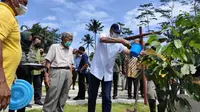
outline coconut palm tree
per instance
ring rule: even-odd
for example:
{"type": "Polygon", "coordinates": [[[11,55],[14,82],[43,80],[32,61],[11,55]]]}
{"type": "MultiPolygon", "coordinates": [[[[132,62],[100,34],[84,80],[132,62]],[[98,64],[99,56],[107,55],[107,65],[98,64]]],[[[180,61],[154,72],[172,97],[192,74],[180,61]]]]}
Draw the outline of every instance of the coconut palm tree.
{"type": "Polygon", "coordinates": [[[86,46],[87,49],[88,47],[88,57],[89,55],[89,47],[92,46],[90,47],[94,48],[94,41],[93,37],[90,36],[90,34],[85,34],[87,35],[83,35],[85,36],[83,37],[81,42],[79,43],[84,44],[81,46],[86,46]]]}
{"type": "Polygon", "coordinates": [[[86,24],[87,29],[86,27],[86,29],[89,31],[93,32],[94,33],[95,43],[95,49],[96,47],[96,34],[100,31],[102,31],[104,26],[102,26],[102,24],[99,20],[93,19],[89,21],[92,23],[86,24]]]}

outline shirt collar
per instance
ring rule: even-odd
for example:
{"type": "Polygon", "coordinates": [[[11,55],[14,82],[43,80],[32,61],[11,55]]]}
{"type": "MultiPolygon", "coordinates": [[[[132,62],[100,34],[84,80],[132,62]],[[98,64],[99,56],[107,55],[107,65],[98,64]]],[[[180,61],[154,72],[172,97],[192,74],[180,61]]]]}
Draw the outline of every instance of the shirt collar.
{"type": "Polygon", "coordinates": [[[6,7],[6,8],[10,10],[10,11],[13,15],[14,17],[15,15],[15,14],[12,8],[8,5],[2,2],[0,2],[0,5],[2,5],[6,7]]]}
{"type": "Polygon", "coordinates": [[[69,50],[63,46],[61,42],[60,47],[62,50],[66,49],[69,50]]]}

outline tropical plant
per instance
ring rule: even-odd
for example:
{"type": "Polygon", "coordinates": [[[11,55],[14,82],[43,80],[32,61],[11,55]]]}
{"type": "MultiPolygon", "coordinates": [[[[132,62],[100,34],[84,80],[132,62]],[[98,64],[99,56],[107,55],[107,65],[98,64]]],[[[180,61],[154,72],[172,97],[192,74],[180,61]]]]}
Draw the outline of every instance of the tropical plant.
{"type": "Polygon", "coordinates": [[[89,54],[89,47],[92,46],[90,47],[94,48],[94,41],[93,37],[90,36],[90,34],[88,34],[84,35],[84,37],[82,38],[82,42],[79,42],[83,44],[82,46],[86,46],[86,47],[88,50],[88,56],[89,54]]]}
{"type": "Polygon", "coordinates": [[[102,31],[104,27],[100,21],[95,19],[90,20],[91,23],[87,24],[86,25],[87,28],[85,28],[89,31],[93,32],[94,33],[95,43],[95,49],[96,47],[96,36],[98,32],[102,31]]]}
{"type": "Polygon", "coordinates": [[[152,31],[150,29],[150,21],[153,20],[157,20],[157,19],[154,14],[154,8],[152,3],[150,3],[146,4],[140,5],[140,8],[137,10],[141,12],[141,14],[134,18],[141,20],[140,21],[140,22],[139,26],[143,26],[147,27],[148,32],[152,31]]]}
{"type": "Polygon", "coordinates": [[[49,48],[53,43],[57,43],[60,39],[61,34],[57,32],[60,30],[58,29],[56,29],[48,27],[49,26],[43,27],[39,24],[41,23],[36,23],[35,25],[34,23],[30,29],[28,26],[24,25],[22,25],[20,29],[22,30],[26,30],[32,32],[33,37],[34,36],[36,35],[40,37],[41,37],[41,46],[43,46],[45,52],[47,52],[49,48]]]}
{"type": "Polygon", "coordinates": [[[185,13],[178,16],[175,21],[175,26],[163,27],[163,33],[167,30],[171,29],[174,36],[174,38],[168,40],[166,44],[162,45],[158,40],[159,36],[155,35],[151,35],[147,42],[151,47],[155,47],[156,50],[151,49],[146,51],[148,55],[141,58],[142,64],[144,64],[147,68],[145,72],[148,80],[153,80],[157,86],[156,89],[158,96],[159,104],[158,108],[160,112],[177,112],[178,108],[176,104],[180,102],[181,108],[187,107],[187,111],[191,111],[191,106],[186,98],[182,97],[179,97],[178,92],[181,88],[186,90],[190,98],[200,101],[200,86],[198,82],[199,80],[193,75],[197,73],[197,67],[200,67],[200,28],[200,15],[195,16],[197,17],[191,18],[191,14],[185,13]]]}

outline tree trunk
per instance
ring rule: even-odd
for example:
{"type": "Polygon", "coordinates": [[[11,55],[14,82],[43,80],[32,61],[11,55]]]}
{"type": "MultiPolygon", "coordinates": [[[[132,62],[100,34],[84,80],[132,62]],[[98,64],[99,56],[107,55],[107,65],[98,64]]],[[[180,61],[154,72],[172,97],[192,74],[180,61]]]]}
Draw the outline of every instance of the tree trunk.
{"type": "Polygon", "coordinates": [[[88,57],[89,55],[89,45],[88,47],[88,57]]]}
{"type": "Polygon", "coordinates": [[[96,33],[94,33],[95,35],[95,50],[96,48],[96,33]]]}
{"type": "Polygon", "coordinates": [[[197,1],[195,0],[194,7],[195,18],[197,15],[197,6],[196,5],[197,1]]]}

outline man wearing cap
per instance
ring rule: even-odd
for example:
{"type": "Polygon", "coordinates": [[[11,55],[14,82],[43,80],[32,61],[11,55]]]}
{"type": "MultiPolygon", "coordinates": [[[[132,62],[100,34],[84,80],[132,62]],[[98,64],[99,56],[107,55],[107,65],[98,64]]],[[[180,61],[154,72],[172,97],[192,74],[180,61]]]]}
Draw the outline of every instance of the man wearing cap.
{"type": "Polygon", "coordinates": [[[118,24],[113,24],[110,28],[110,36],[101,36],[98,42],[91,65],[90,73],[91,71],[91,73],[89,77],[89,89],[88,108],[88,112],[95,112],[96,101],[98,90],[101,81],[102,87],[102,111],[105,112],[111,112],[111,91],[113,75],[113,68],[117,54],[120,53],[130,54],[130,50],[125,47],[125,46],[130,47],[130,42],[122,38],[120,38],[120,32],[121,34],[120,25],[118,24]]]}
{"type": "Polygon", "coordinates": [[[60,44],[53,44],[50,48],[45,58],[46,60],[46,67],[44,80],[47,87],[47,93],[43,107],[43,111],[46,112],[64,112],[64,106],[67,99],[71,81],[72,75],[72,64],[74,63],[73,54],[73,50],[71,46],[70,46],[72,42],[73,38],[72,34],[71,33],[63,32],[61,37],[62,41],[60,44]]]}
{"type": "Polygon", "coordinates": [[[1,0],[0,5],[0,111],[3,111],[8,112],[7,107],[10,101],[10,94],[11,96],[10,88],[13,82],[15,77],[15,73],[18,65],[20,61],[22,52],[21,50],[20,39],[20,34],[18,26],[18,22],[16,21],[15,16],[22,15],[26,12],[27,8],[26,9],[27,2],[28,4],[27,0],[1,0]]]}

